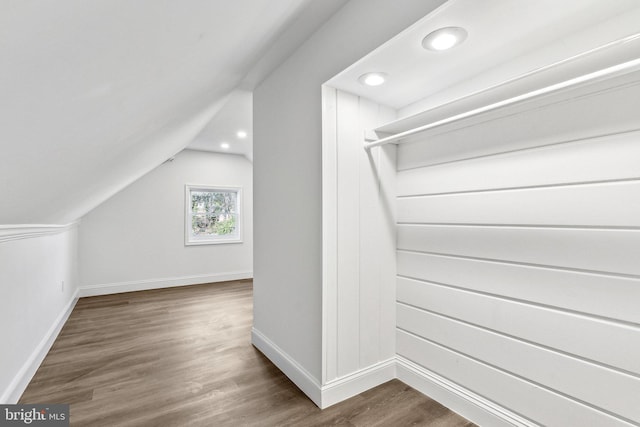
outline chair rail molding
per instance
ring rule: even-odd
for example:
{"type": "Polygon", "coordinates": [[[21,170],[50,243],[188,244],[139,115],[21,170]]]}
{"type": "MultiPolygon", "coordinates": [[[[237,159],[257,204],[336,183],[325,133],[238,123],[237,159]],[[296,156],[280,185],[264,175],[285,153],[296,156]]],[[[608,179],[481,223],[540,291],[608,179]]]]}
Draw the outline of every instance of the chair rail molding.
{"type": "Polygon", "coordinates": [[[32,238],[61,233],[78,225],[79,221],[75,221],[67,224],[30,224],[0,225],[0,243],[16,240],[32,238]]]}

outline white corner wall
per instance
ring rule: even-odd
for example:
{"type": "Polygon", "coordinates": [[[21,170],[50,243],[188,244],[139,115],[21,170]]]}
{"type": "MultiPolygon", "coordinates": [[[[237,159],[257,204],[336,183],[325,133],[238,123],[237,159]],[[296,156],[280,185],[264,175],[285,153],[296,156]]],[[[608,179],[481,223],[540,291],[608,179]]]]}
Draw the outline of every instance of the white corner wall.
{"type": "Polygon", "coordinates": [[[386,367],[395,363],[395,277],[396,273],[395,252],[395,204],[396,146],[390,145],[370,150],[363,150],[365,131],[395,120],[395,110],[350,93],[324,85],[323,90],[323,226],[324,366],[325,385],[329,388],[346,377],[351,378],[350,390],[339,393],[328,392],[323,394],[323,406],[328,405],[364,390],[355,383],[361,381],[372,387],[395,377],[395,371],[386,367]]]}
{"type": "Polygon", "coordinates": [[[323,373],[322,288],[323,261],[322,250],[322,142],[321,85],[336,74],[441,4],[444,0],[404,0],[401,7],[392,0],[351,0],[333,16],[290,57],[255,89],[254,96],[254,179],[256,219],[255,224],[254,297],[254,343],[317,404],[321,406],[322,387],[325,380],[323,373]]]}
{"type": "Polygon", "coordinates": [[[92,211],[81,219],[79,234],[80,296],[85,296],[173,286],[241,279],[252,277],[252,224],[252,164],[242,156],[186,150],[178,154],[173,161],[164,163],[92,211]],[[188,246],[184,245],[185,184],[243,187],[243,243],[188,246]]]}
{"type": "Polygon", "coordinates": [[[31,226],[0,226],[0,335],[2,342],[0,353],[0,404],[16,403],[46,355],[77,301],[77,229],[75,225],[55,227],[31,226]]]}

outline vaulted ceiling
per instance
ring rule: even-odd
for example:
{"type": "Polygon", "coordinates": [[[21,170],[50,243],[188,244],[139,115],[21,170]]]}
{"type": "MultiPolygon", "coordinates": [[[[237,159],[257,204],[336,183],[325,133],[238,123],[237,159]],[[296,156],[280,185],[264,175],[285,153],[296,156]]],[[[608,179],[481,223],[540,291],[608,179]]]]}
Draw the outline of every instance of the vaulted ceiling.
{"type": "Polygon", "coordinates": [[[0,182],[0,224],[66,223],[75,220],[182,149],[197,136],[224,106],[235,87],[250,89],[343,4],[346,0],[244,0],[240,1],[214,0],[160,1],[156,0],[65,0],[53,2],[7,0],[0,3],[0,182]]]}
{"type": "MultiPolygon", "coordinates": [[[[49,2],[26,0],[3,0],[0,4],[0,224],[64,224],[77,219],[184,148],[235,153],[251,157],[251,90],[348,0],[91,0],[64,0],[49,2]],[[236,131],[249,131],[246,139],[236,139],[236,131]]],[[[428,17],[333,79],[330,84],[400,109],[403,116],[443,100],[446,94],[465,93],[513,76],[636,31],[640,9],[638,0],[568,0],[562,1],[450,0],[428,17]],[[465,26],[469,32],[468,42],[447,54],[425,52],[419,44],[423,36],[434,28],[451,25],[465,26]],[[383,71],[390,75],[388,85],[370,88],[358,84],[358,76],[368,71],[383,71]]]]}

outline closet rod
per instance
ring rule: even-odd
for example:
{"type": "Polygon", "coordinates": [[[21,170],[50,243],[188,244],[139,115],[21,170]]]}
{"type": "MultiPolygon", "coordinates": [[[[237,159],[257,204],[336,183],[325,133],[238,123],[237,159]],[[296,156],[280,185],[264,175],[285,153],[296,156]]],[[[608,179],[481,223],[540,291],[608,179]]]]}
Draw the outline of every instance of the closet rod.
{"type": "MultiPolygon", "coordinates": [[[[628,73],[640,68],[640,58],[638,58],[577,77],[520,95],[438,120],[419,127],[381,138],[373,141],[364,143],[364,149],[369,149],[391,143],[401,143],[403,139],[425,131],[473,117],[488,112],[513,105],[565,89],[569,89],[584,84],[628,73]]],[[[505,85],[543,71],[591,54],[616,45],[621,45],[640,38],[640,33],[622,39],[547,66],[481,91],[469,96],[477,95],[505,85]]]]}

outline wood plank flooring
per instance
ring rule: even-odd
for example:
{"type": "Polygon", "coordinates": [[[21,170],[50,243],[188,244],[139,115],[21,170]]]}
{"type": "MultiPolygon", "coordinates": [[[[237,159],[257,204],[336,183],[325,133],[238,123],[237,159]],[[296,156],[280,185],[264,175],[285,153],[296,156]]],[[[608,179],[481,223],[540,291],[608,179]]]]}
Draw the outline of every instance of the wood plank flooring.
{"type": "Polygon", "coordinates": [[[252,281],[230,282],[137,292],[80,299],[48,355],[21,398],[20,403],[71,403],[71,424],[79,426],[365,426],[404,426],[467,427],[473,424],[400,382],[394,380],[321,411],[288,380],[275,366],[250,344],[250,330],[252,322],[252,281]]]}

